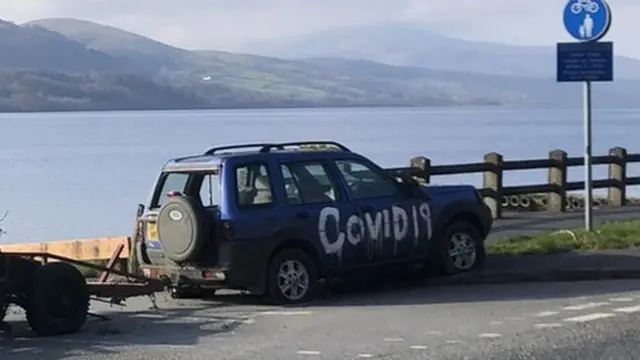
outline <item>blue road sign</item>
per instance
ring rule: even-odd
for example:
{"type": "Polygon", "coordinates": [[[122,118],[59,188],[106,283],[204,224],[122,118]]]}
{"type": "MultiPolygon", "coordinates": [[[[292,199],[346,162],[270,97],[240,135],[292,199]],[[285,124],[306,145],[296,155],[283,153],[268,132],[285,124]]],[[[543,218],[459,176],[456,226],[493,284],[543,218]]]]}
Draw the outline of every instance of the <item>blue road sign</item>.
{"type": "Polygon", "coordinates": [[[593,82],[613,81],[613,42],[570,42],[570,43],[557,43],[557,82],[582,82],[586,81],[593,82]]]}
{"type": "Polygon", "coordinates": [[[596,41],[604,37],[609,30],[611,23],[611,10],[606,0],[569,0],[564,9],[563,17],[565,29],[572,37],[580,41],[596,41]]]}

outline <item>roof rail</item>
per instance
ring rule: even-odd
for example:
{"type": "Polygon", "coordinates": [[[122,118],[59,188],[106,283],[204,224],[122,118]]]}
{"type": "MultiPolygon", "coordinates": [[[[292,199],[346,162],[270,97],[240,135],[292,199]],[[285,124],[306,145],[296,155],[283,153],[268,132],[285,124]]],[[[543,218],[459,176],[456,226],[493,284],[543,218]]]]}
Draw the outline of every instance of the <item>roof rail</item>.
{"type": "Polygon", "coordinates": [[[269,152],[274,148],[282,150],[287,146],[293,146],[314,145],[330,145],[338,148],[339,150],[347,152],[351,152],[351,150],[345,146],[337,142],[331,141],[302,141],[300,142],[292,142],[272,144],[265,144],[260,151],[264,153],[269,152]]]}
{"type": "Polygon", "coordinates": [[[262,143],[251,143],[249,144],[235,145],[231,145],[216,147],[210,149],[205,152],[204,155],[212,155],[223,150],[227,150],[240,149],[247,148],[258,147],[262,149],[266,147],[274,147],[278,146],[276,144],[262,143]]]}

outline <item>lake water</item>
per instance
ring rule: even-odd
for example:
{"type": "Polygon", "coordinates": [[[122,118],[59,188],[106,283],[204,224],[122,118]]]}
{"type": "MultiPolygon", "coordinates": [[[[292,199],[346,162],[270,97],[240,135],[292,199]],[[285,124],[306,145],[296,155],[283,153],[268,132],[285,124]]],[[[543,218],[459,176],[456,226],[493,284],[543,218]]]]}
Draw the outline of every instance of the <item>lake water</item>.
{"type": "MultiPolygon", "coordinates": [[[[581,110],[464,109],[308,109],[286,110],[60,113],[16,114],[0,114],[0,211],[9,210],[9,216],[1,225],[7,232],[4,242],[46,241],[60,239],[127,235],[131,233],[136,204],[145,201],[161,166],[169,157],[199,153],[217,144],[311,139],[329,139],[339,141],[385,166],[406,166],[410,157],[421,155],[431,158],[434,164],[473,162],[481,161],[485,153],[494,151],[503,153],[506,159],[545,158],[550,150],[562,148],[572,156],[582,156],[583,143],[581,110]]],[[[631,152],[640,152],[640,110],[603,110],[594,112],[594,155],[605,154],[611,146],[624,146],[631,152]]],[[[546,171],[509,171],[505,176],[506,185],[546,182],[546,171]]],[[[433,178],[435,183],[481,183],[481,174],[433,178]]],[[[582,168],[575,168],[569,174],[569,180],[582,180],[582,168]]],[[[606,167],[594,168],[594,178],[606,177],[606,167]]],[[[630,166],[629,174],[640,175],[639,166],[630,166]]]]}

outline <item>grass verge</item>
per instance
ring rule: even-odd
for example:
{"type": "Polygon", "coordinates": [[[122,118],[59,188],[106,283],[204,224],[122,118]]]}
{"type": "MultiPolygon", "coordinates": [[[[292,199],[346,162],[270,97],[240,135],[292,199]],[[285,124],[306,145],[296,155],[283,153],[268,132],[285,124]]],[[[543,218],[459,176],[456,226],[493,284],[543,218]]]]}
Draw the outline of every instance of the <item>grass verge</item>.
{"type": "Polygon", "coordinates": [[[625,249],[640,246],[640,220],[632,220],[628,221],[619,221],[604,223],[600,226],[595,228],[592,234],[581,229],[563,230],[527,236],[522,236],[492,240],[487,243],[487,250],[490,254],[505,255],[522,255],[564,253],[574,251],[625,249]]]}

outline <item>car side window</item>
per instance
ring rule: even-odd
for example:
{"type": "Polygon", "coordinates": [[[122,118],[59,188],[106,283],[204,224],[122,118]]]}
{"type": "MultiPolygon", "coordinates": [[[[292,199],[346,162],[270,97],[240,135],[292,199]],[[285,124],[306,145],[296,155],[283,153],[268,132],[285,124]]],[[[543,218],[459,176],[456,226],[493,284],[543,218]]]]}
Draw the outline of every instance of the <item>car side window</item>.
{"type": "Polygon", "coordinates": [[[273,204],[273,191],[270,183],[270,179],[267,167],[263,164],[259,163],[241,165],[236,167],[236,192],[239,206],[244,207],[261,206],[273,204]]]}
{"type": "Polygon", "coordinates": [[[310,204],[331,203],[338,200],[338,193],[337,188],[329,176],[326,166],[320,163],[314,162],[306,162],[304,163],[290,163],[281,165],[281,171],[284,179],[285,187],[285,191],[289,204],[310,204]]]}
{"type": "Polygon", "coordinates": [[[212,207],[220,205],[221,190],[220,183],[220,176],[217,174],[204,174],[199,193],[200,197],[201,203],[204,207],[212,207]]]}
{"type": "Polygon", "coordinates": [[[393,196],[398,194],[398,190],[392,179],[380,175],[370,167],[360,162],[352,160],[337,160],[336,164],[354,198],[359,200],[363,199],[385,197],[393,196]]]}
{"type": "Polygon", "coordinates": [[[281,171],[284,182],[285,192],[287,199],[288,204],[301,204],[303,203],[299,188],[296,181],[286,165],[281,165],[281,171]]]}

